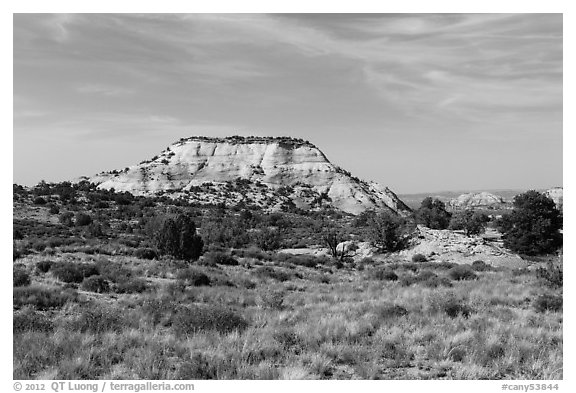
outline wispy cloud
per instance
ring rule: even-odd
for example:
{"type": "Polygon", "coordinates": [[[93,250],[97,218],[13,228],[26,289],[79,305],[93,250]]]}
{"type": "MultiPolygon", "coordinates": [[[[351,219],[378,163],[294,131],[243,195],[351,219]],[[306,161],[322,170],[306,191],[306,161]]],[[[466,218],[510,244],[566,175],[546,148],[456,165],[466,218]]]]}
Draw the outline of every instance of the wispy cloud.
{"type": "MultiPolygon", "coordinates": [[[[231,129],[256,130],[263,133],[290,132],[304,136],[313,132],[328,140],[337,134],[344,146],[347,131],[375,138],[392,157],[391,148],[419,140],[434,141],[444,137],[443,155],[449,158],[456,143],[499,140],[525,147],[526,139],[561,141],[562,133],[562,14],[343,14],[335,15],[189,14],[118,14],[42,15],[25,14],[14,16],[14,51],[15,135],[47,129],[85,130],[84,136],[116,139],[139,134],[190,134],[197,125],[206,125],[208,132],[224,133],[231,129]]],[[[362,170],[376,174],[373,164],[365,163],[362,170]]],[[[528,153],[515,151],[507,154],[518,159],[528,153]]],[[[546,153],[549,160],[562,152],[546,153]]],[[[445,158],[446,169],[455,166],[445,158]]]]}
{"type": "Polygon", "coordinates": [[[104,85],[90,84],[84,84],[76,87],[76,91],[83,94],[92,94],[106,96],[123,96],[130,95],[134,94],[134,90],[128,88],[104,85]]]}

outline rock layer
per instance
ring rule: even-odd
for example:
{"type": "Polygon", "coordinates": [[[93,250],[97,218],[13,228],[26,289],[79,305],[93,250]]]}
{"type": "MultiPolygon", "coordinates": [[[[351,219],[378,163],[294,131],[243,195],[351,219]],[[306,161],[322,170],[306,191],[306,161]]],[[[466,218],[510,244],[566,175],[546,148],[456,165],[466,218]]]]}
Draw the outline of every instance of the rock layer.
{"type": "Polygon", "coordinates": [[[220,138],[193,137],[181,139],[153,158],[122,170],[103,173],[86,179],[106,189],[113,188],[117,191],[127,191],[136,195],[168,195],[174,197],[185,197],[201,203],[226,203],[243,202],[261,207],[274,209],[291,203],[301,208],[312,208],[327,204],[349,213],[356,214],[368,209],[389,209],[401,215],[410,210],[391,190],[376,183],[361,181],[346,171],[332,164],[318,148],[307,141],[292,138],[238,137],[220,138]]]}

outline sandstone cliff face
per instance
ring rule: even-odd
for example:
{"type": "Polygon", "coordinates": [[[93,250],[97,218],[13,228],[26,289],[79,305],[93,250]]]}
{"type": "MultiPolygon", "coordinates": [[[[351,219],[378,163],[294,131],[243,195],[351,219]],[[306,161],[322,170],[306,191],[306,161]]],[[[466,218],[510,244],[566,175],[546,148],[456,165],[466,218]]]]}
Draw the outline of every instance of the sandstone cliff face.
{"type": "Polygon", "coordinates": [[[221,138],[192,137],[178,141],[154,158],[123,170],[100,174],[86,179],[106,189],[113,188],[117,191],[127,191],[137,195],[164,194],[175,197],[185,197],[201,203],[236,203],[241,201],[271,210],[278,209],[287,204],[293,204],[301,208],[311,208],[327,204],[346,212],[356,214],[368,209],[388,209],[401,214],[410,210],[391,190],[374,183],[368,183],[353,177],[347,172],[332,164],[317,147],[306,141],[287,138],[235,137],[221,138]]]}
{"type": "Polygon", "coordinates": [[[479,193],[473,193],[463,194],[456,198],[449,201],[448,205],[454,209],[486,208],[499,208],[505,205],[506,201],[502,197],[486,192],[481,192],[479,193]]]}

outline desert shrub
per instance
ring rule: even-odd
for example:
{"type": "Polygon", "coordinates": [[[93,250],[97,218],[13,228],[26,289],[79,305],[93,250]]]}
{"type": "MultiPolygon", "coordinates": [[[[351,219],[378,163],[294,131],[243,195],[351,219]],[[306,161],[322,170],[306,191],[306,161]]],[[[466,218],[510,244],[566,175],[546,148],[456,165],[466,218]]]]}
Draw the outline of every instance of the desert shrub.
{"type": "Polygon", "coordinates": [[[155,249],[147,248],[139,248],[135,250],[134,249],[133,255],[138,258],[142,259],[151,260],[156,259],[158,258],[158,254],[155,249]]]}
{"type": "Polygon", "coordinates": [[[157,227],[152,229],[154,233],[154,238],[157,247],[162,254],[172,256],[176,258],[187,260],[197,260],[202,253],[204,243],[202,239],[196,232],[196,226],[190,214],[180,214],[174,217],[166,217],[160,220],[157,227]]]}
{"type": "Polygon", "coordinates": [[[60,212],[60,210],[58,206],[54,204],[51,204],[49,207],[49,213],[52,214],[59,214],[60,212]]]}
{"type": "Polygon", "coordinates": [[[256,288],[257,284],[253,281],[249,279],[245,278],[244,278],[237,280],[238,286],[247,289],[252,289],[256,288]]]}
{"type": "Polygon", "coordinates": [[[260,299],[259,305],[264,308],[269,308],[273,309],[280,310],[284,308],[284,300],[285,295],[283,291],[279,290],[274,291],[268,291],[260,294],[259,301],[260,299]]]}
{"type": "Polygon", "coordinates": [[[456,266],[458,266],[458,264],[453,262],[441,261],[443,262],[425,262],[419,263],[418,267],[422,269],[444,270],[448,270],[456,266]]]}
{"type": "Polygon", "coordinates": [[[235,266],[239,264],[237,259],[230,255],[226,253],[220,252],[210,252],[204,255],[204,259],[209,265],[213,264],[226,265],[235,266]]]}
{"type": "Polygon", "coordinates": [[[377,214],[373,214],[368,217],[368,236],[370,241],[373,246],[378,248],[380,251],[393,252],[406,248],[409,239],[409,235],[411,231],[411,227],[405,219],[387,212],[382,212],[377,214]]]}
{"type": "Polygon", "coordinates": [[[186,282],[186,284],[194,286],[209,286],[211,282],[210,278],[205,274],[198,270],[193,268],[182,269],[178,270],[176,277],[179,280],[186,282]]]}
{"type": "Polygon", "coordinates": [[[416,222],[432,229],[444,229],[448,228],[451,216],[446,210],[444,202],[431,197],[426,197],[421,203],[420,208],[415,211],[416,222]]]}
{"type": "Polygon", "coordinates": [[[73,219],[74,215],[74,213],[70,212],[64,212],[59,215],[59,222],[64,225],[70,227],[74,225],[73,219]]]}
{"type": "Polygon", "coordinates": [[[389,319],[403,316],[408,314],[408,310],[401,306],[394,304],[385,304],[383,305],[377,306],[375,310],[375,314],[384,319],[389,319]]]}
{"type": "Polygon", "coordinates": [[[67,283],[80,283],[86,278],[95,275],[99,275],[98,269],[96,265],[91,263],[85,264],[80,264],[68,262],[62,262],[54,265],[51,269],[53,275],[60,280],[67,283]]]}
{"type": "Polygon", "coordinates": [[[259,249],[255,248],[249,248],[247,249],[237,249],[232,251],[232,255],[234,256],[238,256],[240,258],[251,258],[259,260],[265,260],[270,261],[272,258],[270,254],[259,249]]]}
{"type": "Polygon", "coordinates": [[[122,264],[103,259],[100,259],[96,264],[96,268],[100,275],[109,281],[115,283],[122,283],[129,280],[134,276],[134,272],[130,269],[122,265],[122,264]]]}
{"type": "Polygon", "coordinates": [[[443,287],[451,287],[452,283],[445,277],[440,277],[433,272],[428,270],[425,270],[415,275],[405,275],[401,277],[400,282],[401,286],[410,286],[416,284],[426,287],[432,288],[443,287]]]}
{"type": "Polygon", "coordinates": [[[26,307],[20,311],[14,312],[13,317],[13,333],[15,334],[27,332],[52,332],[54,327],[53,322],[45,315],[30,308],[26,307]]]}
{"type": "Polygon", "coordinates": [[[13,271],[13,286],[15,287],[19,287],[26,286],[30,285],[31,281],[30,275],[23,269],[21,268],[14,268],[13,271]]]}
{"type": "Polygon", "coordinates": [[[486,227],[489,220],[488,216],[482,212],[470,210],[464,210],[455,213],[451,220],[450,219],[449,229],[454,230],[463,230],[467,236],[478,235],[485,232],[486,227]]]}
{"type": "Polygon", "coordinates": [[[81,212],[77,212],[75,216],[75,225],[78,226],[87,226],[92,223],[92,219],[91,216],[85,213],[81,212]]]}
{"type": "Polygon", "coordinates": [[[192,335],[200,331],[217,331],[221,333],[229,333],[233,331],[242,331],[248,327],[248,323],[241,315],[230,309],[212,305],[208,306],[199,306],[193,305],[191,306],[181,306],[175,315],[173,320],[172,325],[176,334],[187,336],[192,335]]]}
{"type": "Polygon", "coordinates": [[[469,306],[462,301],[453,298],[449,298],[442,304],[442,308],[446,315],[452,318],[455,318],[462,315],[465,319],[469,317],[473,311],[469,306]]]}
{"type": "Polygon", "coordinates": [[[314,268],[318,265],[326,265],[333,264],[340,261],[335,261],[330,258],[324,256],[304,255],[296,255],[285,253],[278,253],[275,259],[278,261],[284,262],[288,264],[292,264],[297,266],[301,266],[310,268],[314,268]]]}
{"type": "Polygon", "coordinates": [[[466,280],[474,280],[478,278],[478,277],[473,270],[469,265],[462,264],[454,267],[449,270],[448,274],[450,278],[457,281],[466,280]]]}
{"type": "Polygon", "coordinates": [[[43,197],[37,196],[39,197],[34,198],[33,203],[36,205],[45,205],[47,203],[45,199],[43,197]]]}
{"type": "Polygon", "coordinates": [[[492,270],[492,266],[485,263],[484,261],[480,260],[475,260],[471,265],[472,269],[477,272],[488,271],[492,270]]]}
{"type": "Polygon", "coordinates": [[[86,291],[94,292],[99,293],[104,293],[109,291],[110,289],[108,281],[104,277],[97,275],[91,276],[86,278],[82,281],[81,288],[86,291]]]}
{"type": "Polygon", "coordinates": [[[52,308],[57,308],[61,307],[68,302],[75,301],[77,297],[76,292],[66,290],[64,291],[54,288],[49,288],[38,286],[29,286],[27,287],[18,287],[13,289],[13,301],[14,307],[19,308],[28,305],[40,310],[46,310],[52,308]]]}
{"type": "Polygon", "coordinates": [[[393,270],[386,268],[374,268],[369,271],[369,273],[370,277],[377,280],[384,281],[396,281],[398,280],[398,276],[393,270]]]}
{"type": "Polygon", "coordinates": [[[422,254],[416,253],[418,254],[414,254],[411,259],[413,263],[414,262],[427,262],[427,257],[422,254]]]}
{"type": "Polygon", "coordinates": [[[140,278],[130,278],[127,280],[116,284],[114,288],[114,292],[119,293],[124,293],[128,294],[141,293],[145,292],[148,288],[147,280],[140,278]]]}
{"type": "Polygon", "coordinates": [[[504,246],[515,252],[528,255],[538,255],[555,252],[562,246],[562,235],[559,231],[562,227],[562,216],[560,211],[556,207],[553,200],[541,193],[532,190],[516,196],[513,203],[514,207],[511,213],[505,214],[498,223],[499,228],[503,235],[504,246]]]}
{"type": "Polygon", "coordinates": [[[536,274],[538,278],[542,280],[546,285],[552,288],[562,288],[563,284],[563,269],[562,262],[560,259],[559,262],[555,263],[549,260],[545,267],[540,267],[536,270],[536,274]]]}
{"type": "Polygon", "coordinates": [[[550,294],[543,294],[536,298],[533,302],[533,308],[538,312],[543,313],[547,311],[556,312],[562,310],[563,304],[563,300],[561,296],[554,295],[550,294]]]}
{"type": "Polygon", "coordinates": [[[216,366],[209,363],[205,356],[200,353],[195,353],[187,360],[178,365],[174,379],[177,380],[206,380],[217,379],[217,375],[218,370],[216,366]]]}
{"type": "Polygon", "coordinates": [[[271,278],[281,282],[288,281],[292,278],[292,275],[284,271],[270,267],[266,266],[262,266],[255,269],[255,275],[261,278],[271,278]]]}
{"type": "Polygon", "coordinates": [[[37,271],[42,273],[46,273],[50,270],[54,263],[53,262],[48,260],[43,260],[45,261],[40,261],[36,263],[36,269],[37,271]]]}
{"type": "Polygon", "coordinates": [[[277,229],[262,228],[260,231],[254,232],[253,239],[254,243],[260,248],[265,251],[273,251],[278,249],[281,247],[282,239],[281,232],[277,229]]]}
{"type": "Polygon", "coordinates": [[[100,333],[113,332],[120,333],[132,325],[129,320],[125,317],[124,311],[116,307],[100,305],[93,302],[90,306],[76,307],[73,314],[62,319],[60,323],[65,329],[76,332],[102,334],[100,333]]]}

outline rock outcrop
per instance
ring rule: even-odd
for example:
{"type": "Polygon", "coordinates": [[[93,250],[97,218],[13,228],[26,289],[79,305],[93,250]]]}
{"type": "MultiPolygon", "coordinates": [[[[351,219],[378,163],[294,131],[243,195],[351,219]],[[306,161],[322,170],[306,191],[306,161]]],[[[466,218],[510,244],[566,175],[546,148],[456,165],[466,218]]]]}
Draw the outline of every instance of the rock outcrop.
{"type": "Polygon", "coordinates": [[[550,189],[549,189],[544,192],[545,195],[552,199],[558,208],[561,209],[563,205],[563,187],[555,187],[550,189]]]}
{"type": "Polygon", "coordinates": [[[136,195],[165,195],[175,198],[183,198],[200,203],[218,203],[251,205],[265,209],[274,210],[293,206],[309,209],[327,205],[355,215],[367,209],[388,209],[399,214],[405,214],[410,210],[392,191],[373,182],[368,183],[353,176],[348,172],[332,164],[320,150],[308,141],[290,138],[250,137],[231,137],[223,138],[191,137],[181,139],[153,158],[122,170],[103,173],[83,179],[98,184],[100,188],[127,191],[136,195]]]}
{"type": "Polygon", "coordinates": [[[452,209],[463,209],[486,208],[501,208],[506,205],[506,201],[501,197],[488,192],[481,192],[477,193],[473,193],[463,194],[455,198],[450,200],[448,204],[452,209]]]}

